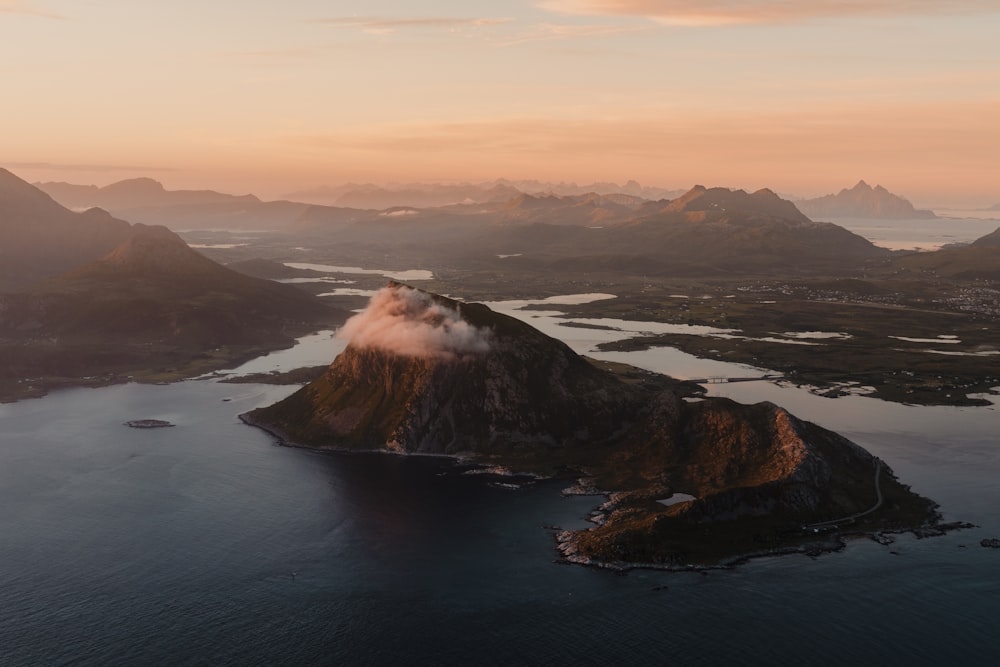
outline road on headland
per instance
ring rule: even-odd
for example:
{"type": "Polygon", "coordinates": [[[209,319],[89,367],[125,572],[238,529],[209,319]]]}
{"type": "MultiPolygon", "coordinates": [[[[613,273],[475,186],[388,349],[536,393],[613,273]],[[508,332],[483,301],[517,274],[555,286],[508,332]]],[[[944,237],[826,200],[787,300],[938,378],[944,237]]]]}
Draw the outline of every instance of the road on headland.
{"type": "Polygon", "coordinates": [[[880,508],[883,502],[883,497],[880,485],[880,476],[882,464],[880,459],[875,458],[875,465],[874,482],[876,494],[876,503],[870,508],[864,511],[845,517],[833,520],[811,524],[803,526],[804,529],[813,529],[817,530],[822,528],[835,527],[842,523],[850,523],[875,511],[880,508]]]}

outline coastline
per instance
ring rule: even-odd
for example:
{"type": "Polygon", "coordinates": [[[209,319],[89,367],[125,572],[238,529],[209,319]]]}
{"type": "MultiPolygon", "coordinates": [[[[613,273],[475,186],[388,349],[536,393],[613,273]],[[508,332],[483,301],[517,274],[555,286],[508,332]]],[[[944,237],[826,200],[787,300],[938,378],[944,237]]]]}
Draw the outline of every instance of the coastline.
{"type": "Polygon", "coordinates": [[[212,355],[198,356],[194,354],[176,366],[161,370],[154,370],[157,364],[156,359],[146,359],[142,368],[119,367],[115,370],[92,375],[70,376],[46,376],[31,378],[0,377],[0,403],[14,403],[22,400],[46,397],[51,391],[80,388],[98,388],[133,382],[144,384],[165,384],[197,379],[235,367],[264,355],[294,347],[296,340],[288,339],[272,346],[250,346],[238,348],[221,348],[212,355]]]}
{"type": "MultiPolygon", "coordinates": [[[[887,536],[911,533],[919,539],[943,535],[950,531],[974,528],[973,524],[961,522],[940,523],[941,515],[936,513],[935,519],[916,527],[896,530],[881,530],[823,531],[823,539],[814,538],[804,542],[743,553],[720,556],[717,562],[671,564],[673,563],[612,560],[604,560],[582,555],[578,551],[579,537],[601,525],[606,517],[614,508],[608,503],[614,503],[617,495],[627,492],[598,489],[588,482],[590,477],[577,478],[576,483],[559,491],[562,496],[601,496],[606,501],[597,505],[588,513],[587,520],[595,524],[593,528],[566,530],[553,526],[544,527],[552,531],[558,556],[555,562],[568,565],[576,565],[623,574],[631,570],[651,570],[677,572],[732,570],[755,559],[801,554],[814,558],[827,554],[843,551],[850,542],[866,538],[887,546],[895,541],[887,536]]],[[[467,471],[460,474],[480,474],[484,476],[511,477],[531,477],[534,481],[554,479],[529,473],[520,473],[494,463],[478,461],[474,454],[457,455],[404,452],[387,448],[361,449],[307,446],[296,443],[281,430],[254,419],[249,412],[237,415],[242,423],[268,433],[275,441],[275,445],[330,455],[368,454],[447,459],[459,464],[470,464],[475,472],[467,471]]],[[[504,488],[519,489],[518,484],[504,488]]]]}
{"type": "Polygon", "coordinates": [[[401,457],[414,457],[448,459],[460,463],[475,463],[474,459],[472,454],[442,454],[398,451],[390,448],[374,449],[376,448],[359,449],[336,447],[317,447],[300,444],[294,441],[285,433],[279,429],[266,425],[255,419],[248,412],[237,415],[238,419],[246,425],[257,428],[271,435],[275,440],[275,445],[289,448],[305,450],[322,454],[372,454],[389,455],[401,457]]]}
{"type": "Polygon", "coordinates": [[[884,546],[890,546],[896,541],[892,536],[910,533],[919,539],[943,536],[951,531],[977,528],[975,524],[957,521],[946,523],[933,523],[910,529],[837,532],[827,533],[830,539],[750,552],[721,559],[718,563],[686,563],[681,565],[665,563],[602,560],[581,555],[577,551],[579,535],[591,529],[576,531],[556,529],[553,536],[560,556],[558,562],[609,571],[622,575],[632,570],[648,570],[674,572],[705,572],[715,570],[731,570],[757,559],[802,554],[814,559],[823,555],[842,552],[853,542],[868,539],[884,546]]]}

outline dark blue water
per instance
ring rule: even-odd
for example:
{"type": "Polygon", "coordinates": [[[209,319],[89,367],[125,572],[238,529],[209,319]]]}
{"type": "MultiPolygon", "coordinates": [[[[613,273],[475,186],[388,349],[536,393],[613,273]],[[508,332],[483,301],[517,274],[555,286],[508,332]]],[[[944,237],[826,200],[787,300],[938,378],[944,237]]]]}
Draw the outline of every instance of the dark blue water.
{"type": "Polygon", "coordinates": [[[890,430],[870,434],[866,446],[882,446],[921,482],[916,490],[949,498],[948,516],[975,518],[983,527],[933,539],[902,537],[891,547],[860,540],[841,553],[814,559],[799,555],[755,561],[735,570],[704,574],[637,571],[626,576],[556,563],[550,524],[579,528],[596,498],[561,498],[558,484],[546,483],[518,491],[495,488],[480,477],[461,476],[447,460],[364,455],[332,456],[274,446],[268,436],[237,421],[236,414],[283,396],[289,390],[201,381],[165,386],[129,386],[58,392],[44,399],[0,406],[0,665],[602,664],[942,664],[994,659],[1000,644],[1000,551],[979,547],[981,537],[1000,536],[995,442],[981,435],[959,443],[902,440],[890,430]],[[178,424],[172,429],[137,430],[120,425],[133,418],[162,418],[178,424]],[[941,465],[940,451],[947,451],[950,467],[941,465]]]}

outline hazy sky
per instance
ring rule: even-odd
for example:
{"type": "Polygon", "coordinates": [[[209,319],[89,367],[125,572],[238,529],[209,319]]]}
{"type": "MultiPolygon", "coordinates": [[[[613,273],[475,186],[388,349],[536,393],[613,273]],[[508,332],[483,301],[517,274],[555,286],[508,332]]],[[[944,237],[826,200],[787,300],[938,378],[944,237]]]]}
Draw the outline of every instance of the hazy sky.
{"type": "Polygon", "coordinates": [[[1000,0],[483,0],[249,1],[225,0],[0,0],[0,58],[2,73],[0,163],[26,179],[103,184],[138,175],[154,176],[171,188],[202,187],[272,196],[295,189],[350,181],[486,180],[499,177],[573,181],[628,180],[680,189],[697,183],[811,195],[833,192],[864,177],[925,205],[1000,202],[1000,0]]]}

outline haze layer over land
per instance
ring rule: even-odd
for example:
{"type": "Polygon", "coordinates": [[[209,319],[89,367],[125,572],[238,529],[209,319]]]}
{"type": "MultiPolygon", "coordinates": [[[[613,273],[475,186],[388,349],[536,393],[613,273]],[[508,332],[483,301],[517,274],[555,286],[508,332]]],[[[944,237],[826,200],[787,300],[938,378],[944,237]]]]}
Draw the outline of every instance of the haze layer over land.
{"type": "Polygon", "coordinates": [[[998,4],[986,0],[846,3],[778,3],[771,0],[720,3],[560,0],[403,3],[399,0],[375,0],[358,13],[340,3],[293,0],[283,3],[136,3],[114,0],[83,4],[66,0],[10,0],[0,3],[0,55],[15,66],[5,73],[5,121],[0,129],[1,162],[29,181],[65,181],[103,186],[129,177],[152,176],[172,190],[215,190],[272,199],[286,193],[346,183],[489,181],[501,177],[585,183],[634,179],[644,185],[675,189],[701,183],[814,197],[832,193],[862,177],[910,200],[917,208],[986,207],[998,202],[995,157],[1000,147],[998,4]]]}

